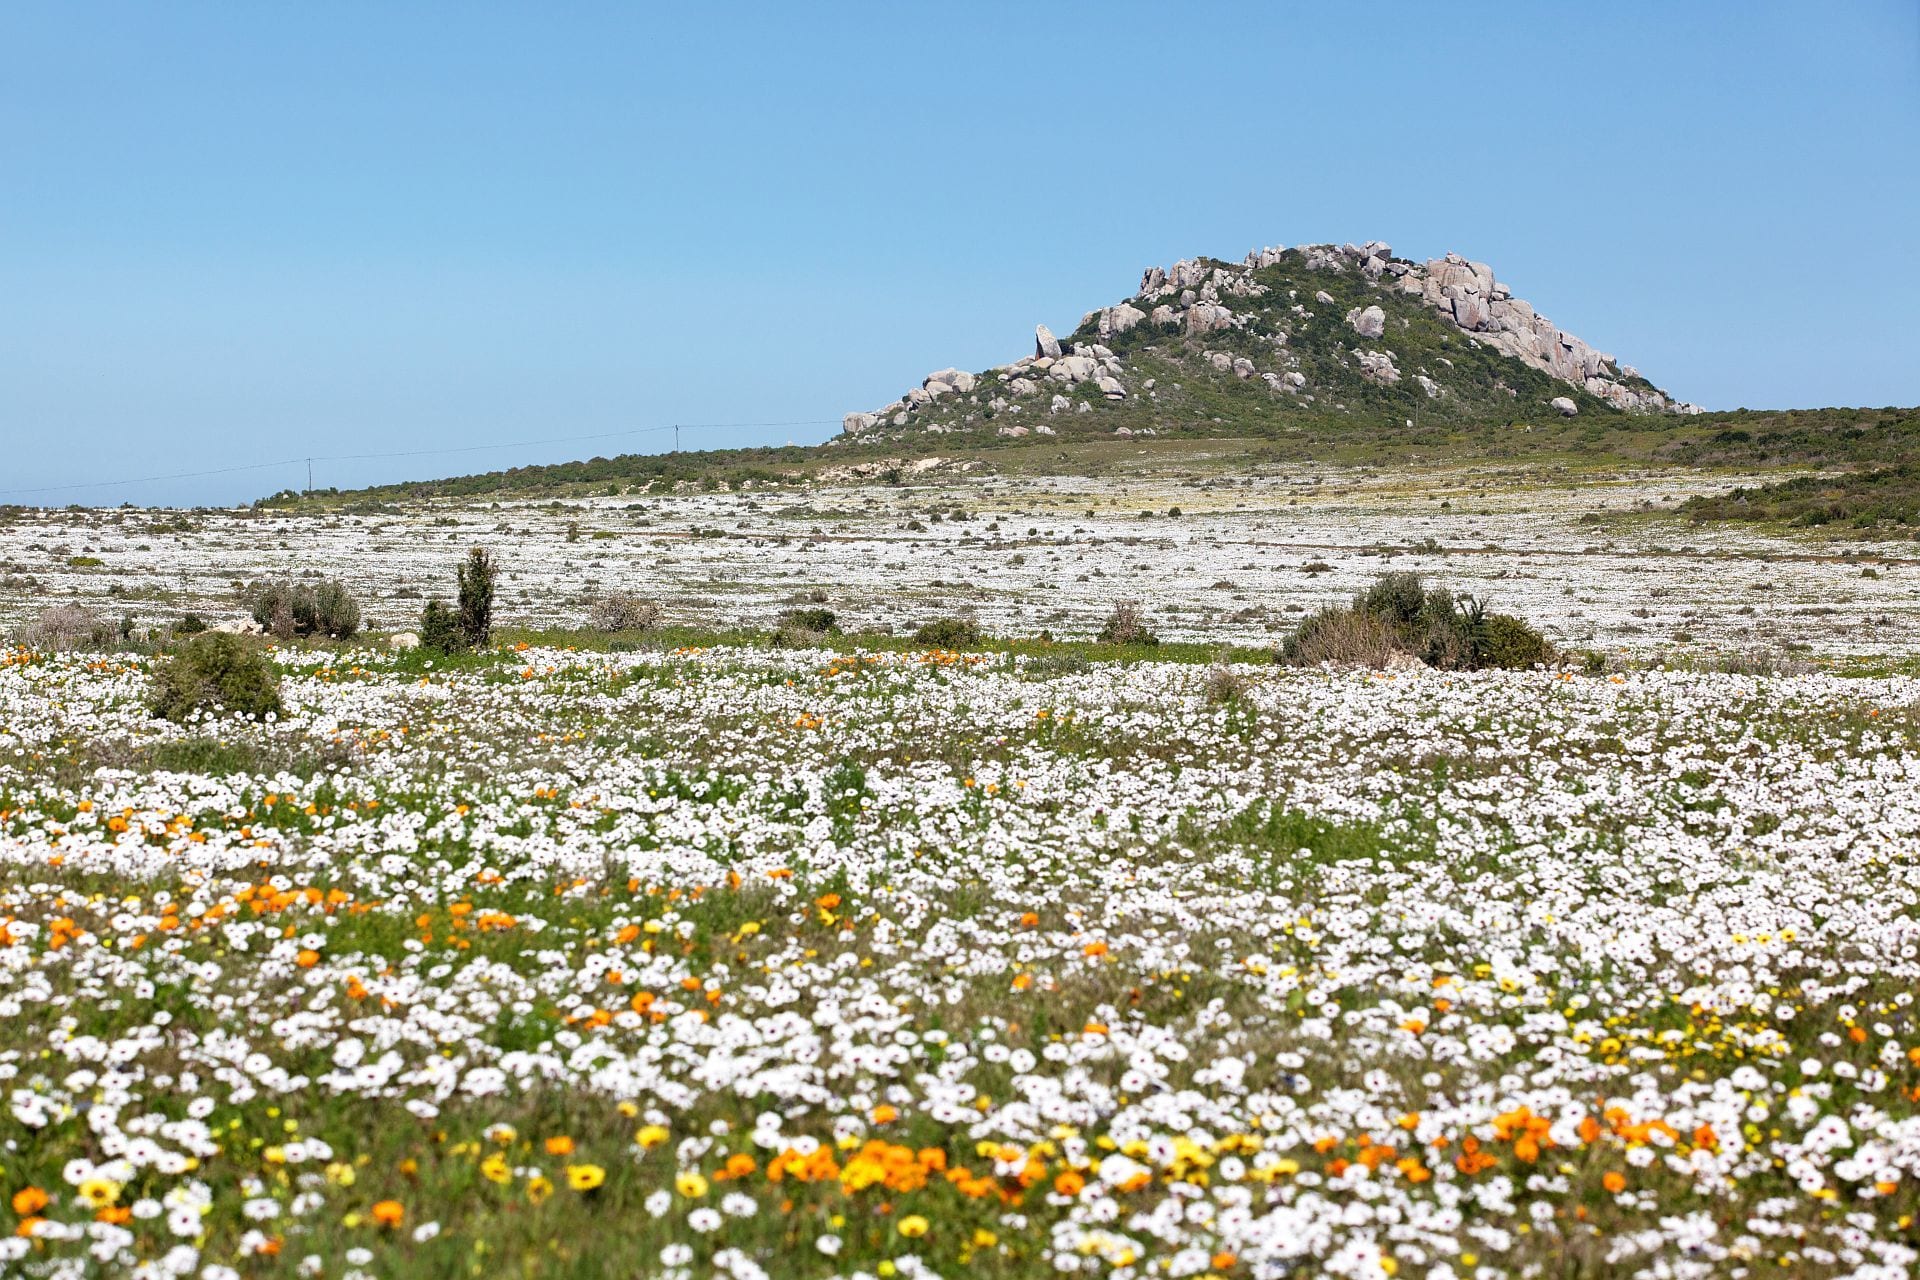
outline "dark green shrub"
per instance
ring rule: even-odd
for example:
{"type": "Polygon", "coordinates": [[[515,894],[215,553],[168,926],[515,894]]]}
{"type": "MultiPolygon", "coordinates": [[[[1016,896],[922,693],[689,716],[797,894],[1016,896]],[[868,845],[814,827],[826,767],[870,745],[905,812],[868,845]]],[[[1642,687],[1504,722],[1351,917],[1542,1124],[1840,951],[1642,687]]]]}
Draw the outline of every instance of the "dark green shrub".
{"type": "Polygon", "coordinates": [[[838,634],[837,615],[831,610],[819,606],[788,610],[779,617],[778,624],[781,628],[791,628],[823,634],[838,634]]]}
{"type": "Polygon", "coordinates": [[[1406,571],[1391,571],[1380,575],[1368,589],[1355,599],[1355,608],[1392,626],[1411,629],[1418,626],[1428,603],[1428,595],[1419,574],[1406,571]]]}
{"type": "Polygon", "coordinates": [[[1520,618],[1506,614],[1489,614],[1485,616],[1482,643],[1476,656],[1479,666],[1514,669],[1529,669],[1537,665],[1553,663],[1557,656],[1553,646],[1533,627],[1520,618]]]}
{"type": "Polygon", "coordinates": [[[982,635],[979,625],[974,619],[963,617],[942,617],[922,624],[914,634],[914,643],[941,649],[951,650],[974,647],[980,643],[982,635]]]}
{"type": "Polygon", "coordinates": [[[1158,638],[1147,628],[1144,612],[1136,602],[1122,602],[1115,605],[1103,624],[1097,639],[1102,643],[1124,646],[1153,646],[1158,644],[1158,638]]]}
{"type": "Polygon", "coordinates": [[[206,631],[208,627],[204,620],[196,614],[188,613],[174,624],[173,630],[176,635],[183,636],[191,635],[206,631]]]}
{"type": "Polygon", "coordinates": [[[421,616],[419,647],[424,651],[446,655],[464,651],[468,648],[463,637],[455,613],[439,600],[431,600],[425,607],[421,616]]]}
{"type": "Polygon", "coordinates": [[[474,548],[458,573],[458,625],[465,648],[482,649],[490,643],[497,567],[489,552],[483,548],[474,548]]]}
{"type": "Polygon", "coordinates": [[[278,669],[258,646],[237,635],[208,630],[191,638],[173,655],[155,667],[149,694],[149,708],[155,716],[183,723],[196,712],[218,710],[241,715],[260,717],[281,712],[278,669]]]}

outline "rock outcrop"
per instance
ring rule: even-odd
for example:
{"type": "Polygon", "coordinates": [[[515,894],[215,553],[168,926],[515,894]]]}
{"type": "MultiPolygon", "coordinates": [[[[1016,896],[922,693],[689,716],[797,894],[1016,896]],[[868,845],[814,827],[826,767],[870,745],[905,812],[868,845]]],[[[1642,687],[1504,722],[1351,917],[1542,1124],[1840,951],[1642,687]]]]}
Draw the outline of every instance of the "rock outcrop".
{"type": "MultiPolygon", "coordinates": [[[[846,414],[842,428],[848,436],[915,426],[932,432],[987,426],[1000,415],[1079,415],[1102,404],[1157,399],[1163,394],[1127,364],[1135,355],[1150,354],[1181,368],[1187,360],[1285,404],[1307,406],[1321,396],[1339,412],[1352,395],[1438,401],[1444,413],[1490,412],[1519,398],[1514,386],[1529,386],[1524,404],[1571,416],[1585,405],[1634,413],[1699,412],[1649,383],[1638,371],[1554,324],[1508,288],[1488,265],[1453,253],[1421,262],[1394,257],[1390,244],[1264,247],[1235,262],[1201,258],[1146,268],[1134,297],[1083,315],[1079,329],[1064,344],[1045,324],[1035,325],[1032,354],[977,375],[949,367],[931,373],[901,398],[875,411],[846,414]],[[1488,374],[1482,355],[1471,387],[1463,387],[1449,348],[1422,314],[1430,315],[1462,342],[1517,362],[1553,381],[1515,373],[1488,374]],[[1403,352],[1423,328],[1430,335],[1411,362],[1403,352]],[[1321,364],[1302,358],[1307,343],[1314,344],[1321,364]],[[1550,395],[1554,382],[1576,393],[1550,395]],[[1330,324],[1345,338],[1335,345],[1330,324]]],[[[1003,435],[1027,434],[1025,423],[991,423],[1003,435]]]]}

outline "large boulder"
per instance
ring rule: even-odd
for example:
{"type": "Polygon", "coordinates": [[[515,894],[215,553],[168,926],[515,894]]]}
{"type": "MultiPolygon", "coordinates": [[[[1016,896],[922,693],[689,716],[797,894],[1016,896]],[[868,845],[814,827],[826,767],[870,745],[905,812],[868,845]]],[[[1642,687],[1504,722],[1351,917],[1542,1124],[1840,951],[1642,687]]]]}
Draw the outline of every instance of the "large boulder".
{"type": "Polygon", "coordinates": [[[1355,355],[1360,364],[1361,375],[1380,386],[1390,386],[1400,381],[1401,375],[1395,364],[1393,355],[1389,352],[1379,351],[1356,351],[1355,355]]]}
{"type": "Polygon", "coordinates": [[[876,414],[856,412],[845,415],[843,419],[843,432],[850,435],[857,435],[871,429],[880,420],[876,414]]]}
{"type": "Polygon", "coordinates": [[[1061,353],[1060,343],[1045,324],[1037,324],[1035,331],[1035,357],[1059,357],[1061,353]]]}
{"type": "Polygon", "coordinates": [[[971,392],[977,383],[973,374],[954,368],[948,368],[931,373],[923,381],[923,387],[936,396],[944,394],[948,391],[964,393],[971,392]],[[938,391],[936,386],[946,388],[938,391]]]}
{"type": "Polygon", "coordinates": [[[1568,397],[1554,397],[1550,402],[1550,407],[1564,416],[1575,416],[1578,412],[1578,407],[1575,401],[1568,397]]]}
{"type": "Polygon", "coordinates": [[[1383,335],[1386,318],[1384,310],[1377,305],[1370,305],[1363,309],[1355,309],[1348,312],[1346,318],[1347,322],[1359,336],[1369,339],[1377,339],[1383,335]]]}
{"type": "Polygon", "coordinates": [[[1463,294],[1452,299],[1453,318],[1456,324],[1464,330],[1473,331],[1482,328],[1488,319],[1487,300],[1479,294],[1463,294]]]}
{"type": "Polygon", "coordinates": [[[1188,333],[1196,335],[1209,333],[1232,327],[1234,316],[1226,307],[1214,302],[1197,302],[1188,309],[1186,321],[1188,333]]]}
{"type": "Polygon", "coordinates": [[[1097,327],[1100,337],[1104,340],[1117,334],[1126,333],[1147,319],[1147,313],[1125,303],[1099,311],[1097,327]]]}
{"type": "Polygon", "coordinates": [[[1048,376],[1063,379],[1071,384],[1087,380],[1094,376],[1098,368],[1096,360],[1092,356],[1075,354],[1061,357],[1055,361],[1048,376]]]}

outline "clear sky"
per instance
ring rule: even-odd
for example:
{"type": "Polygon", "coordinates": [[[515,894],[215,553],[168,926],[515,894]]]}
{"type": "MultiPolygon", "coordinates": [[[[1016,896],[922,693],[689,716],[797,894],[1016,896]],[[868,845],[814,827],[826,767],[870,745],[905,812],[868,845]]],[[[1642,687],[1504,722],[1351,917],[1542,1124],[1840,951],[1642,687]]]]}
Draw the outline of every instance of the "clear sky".
{"type": "MultiPolygon", "coordinates": [[[[614,432],[666,423],[835,423],[690,432],[687,446],[825,439],[842,413],[886,403],[935,367],[983,368],[1024,353],[1036,320],[1067,330],[1083,312],[1130,295],[1144,265],[1277,243],[1387,239],[1403,257],[1457,251],[1491,263],[1521,297],[1678,395],[1713,407],[1920,403],[1920,4],[1882,3],[1332,4],[91,4],[0,4],[0,501],[230,502],[305,482],[300,466],[130,487],[19,491],[299,457],[443,449],[614,432]]],[[[316,483],[341,486],[660,447],[659,434],[619,439],[316,465],[316,483]]]]}

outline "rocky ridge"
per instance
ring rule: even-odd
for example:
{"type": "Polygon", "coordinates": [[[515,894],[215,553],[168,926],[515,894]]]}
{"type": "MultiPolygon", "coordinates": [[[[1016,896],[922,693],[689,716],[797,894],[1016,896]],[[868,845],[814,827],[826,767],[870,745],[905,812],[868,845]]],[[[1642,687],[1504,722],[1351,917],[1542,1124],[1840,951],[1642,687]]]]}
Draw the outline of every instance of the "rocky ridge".
{"type": "MultiPolygon", "coordinates": [[[[1156,379],[1142,365],[1225,376],[1287,404],[1349,410],[1345,400],[1363,399],[1377,411],[1427,401],[1456,412],[1489,411],[1504,397],[1519,406],[1523,383],[1536,409],[1572,416],[1582,409],[1642,414],[1700,412],[1649,383],[1638,371],[1554,324],[1497,279],[1491,267],[1452,253],[1422,263],[1395,257],[1386,243],[1260,248],[1236,263],[1199,257],[1145,270],[1133,298],[1089,313],[1065,343],[1039,324],[1032,354],[978,374],[951,368],[935,371],[901,398],[873,412],[847,414],[842,427],[847,435],[916,428],[933,433],[993,427],[999,435],[1057,434],[1045,419],[1084,414],[1139,398],[1160,399],[1156,379]],[[1478,382],[1468,385],[1451,350],[1476,361],[1478,382]],[[1480,358],[1489,353],[1546,377],[1537,379],[1480,358]],[[1418,347],[1424,363],[1409,371],[1402,368],[1407,347],[1418,347]]],[[[1154,426],[1116,427],[1120,434],[1151,434],[1154,426]]]]}

